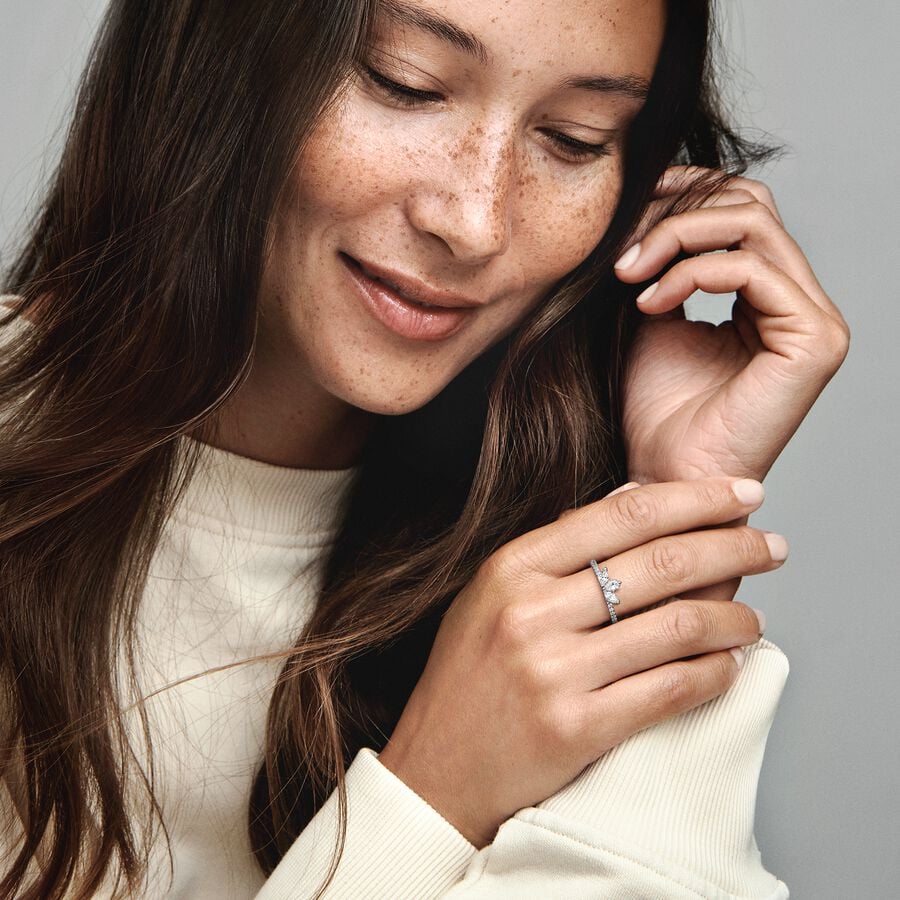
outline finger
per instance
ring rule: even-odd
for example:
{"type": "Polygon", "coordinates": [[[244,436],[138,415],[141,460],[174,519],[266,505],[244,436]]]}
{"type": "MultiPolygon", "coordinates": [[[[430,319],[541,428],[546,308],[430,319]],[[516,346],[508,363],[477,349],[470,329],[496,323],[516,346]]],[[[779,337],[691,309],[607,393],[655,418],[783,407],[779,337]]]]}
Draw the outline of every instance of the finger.
{"type": "Polygon", "coordinates": [[[752,251],[741,251],[692,258],[678,263],[637,299],[638,308],[646,314],[666,313],[684,303],[697,289],[714,294],[737,292],[756,310],[755,324],[760,341],[772,357],[754,356],[748,366],[754,366],[754,377],[763,376],[776,386],[772,379],[790,380],[793,384],[791,402],[799,403],[802,397],[808,409],[845,358],[849,344],[849,328],[827,314],[785,273],[752,251]]]}
{"type": "MultiPolygon", "coordinates": [[[[614,496],[620,493],[640,486],[640,483],[636,482],[630,482],[623,485],[606,495],[607,498],[614,496]]],[[[573,513],[577,510],[577,506],[572,508],[567,509],[562,512],[558,518],[558,520],[563,518],[573,513]]]]}
{"type": "Polygon", "coordinates": [[[729,602],[733,600],[739,591],[742,580],[742,576],[736,576],[714,585],[711,585],[696,589],[691,592],[691,599],[706,600],[718,602],[729,602]]]}
{"type": "Polygon", "coordinates": [[[637,482],[628,482],[611,492],[607,497],[615,496],[621,493],[642,486],[637,482]]]}
{"type": "Polygon", "coordinates": [[[751,194],[758,202],[767,207],[777,221],[783,226],[784,222],[776,203],[774,196],[771,190],[766,184],[755,179],[740,176],[732,179],[729,185],[729,190],[744,190],[751,194]]]}
{"type": "Polygon", "coordinates": [[[490,557],[490,564],[499,569],[500,578],[531,581],[534,575],[560,578],[588,568],[591,558],[606,558],[664,535],[678,533],[732,520],[747,514],[761,505],[764,493],[763,485],[751,479],[713,477],[693,480],[647,484],[589,504],[553,522],[513,539],[490,557]]]}
{"type": "Polygon", "coordinates": [[[695,257],[678,263],[638,299],[639,307],[646,313],[665,312],[683,302],[697,290],[718,294],[740,292],[756,311],[770,317],[795,320],[797,329],[812,338],[818,337],[825,317],[819,307],[789,276],[753,251],[741,250],[727,253],[695,257]]]}
{"type": "Polygon", "coordinates": [[[582,668],[593,687],[601,687],[623,678],[679,659],[755,643],[762,635],[764,625],[752,607],[738,601],[726,603],[698,600],[691,597],[621,621],[613,628],[605,628],[595,632],[581,642],[576,664],[582,668]]]}
{"type": "MultiPolygon", "coordinates": [[[[787,543],[784,538],[747,526],[737,528],[700,531],[660,538],[601,561],[598,565],[615,590],[613,605],[618,621],[643,611],[647,606],[673,596],[695,595],[697,588],[720,584],[727,579],[773,571],[781,567],[787,556],[787,543]]],[[[609,624],[611,620],[606,594],[592,568],[588,568],[558,581],[551,590],[545,591],[541,598],[548,620],[562,622],[575,631],[589,630],[609,624]]]]}
{"type": "MultiPolygon", "coordinates": [[[[732,601],[738,593],[742,580],[742,576],[736,576],[718,583],[698,588],[691,591],[691,599],[697,600],[732,601]]],[[[748,525],[749,516],[743,516],[737,519],[722,525],[710,526],[712,528],[730,528],[748,525]]],[[[645,608],[645,611],[659,605],[659,604],[645,608]]]]}
{"type": "Polygon", "coordinates": [[[724,693],[737,679],[740,667],[729,649],[681,660],[638,673],[588,693],[582,709],[580,738],[586,746],[585,757],[589,756],[591,747],[597,748],[598,756],[611,746],[616,746],[633,734],[668,718],[683,713],[724,693]]]}
{"type": "MultiPolygon", "coordinates": [[[[668,198],[686,193],[719,174],[711,169],[695,166],[672,166],[664,173],[657,184],[654,194],[656,198],[668,198]]],[[[772,193],[766,184],[757,180],[743,176],[731,176],[723,187],[725,191],[743,191],[767,207],[778,222],[784,224],[772,193]]]]}
{"type": "Polygon", "coordinates": [[[732,325],[736,328],[745,347],[752,356],[766,349],[760,336],[760,319],[763,314],[755,310],[739,292],[732,305],[731,318],[732,325]]]}
{"type": "MultiPolygon", "coordinates": [[[[672,198],[658,198],[649,204],[632,236],[631,247],[640,242],[659,224],[669,218],[673,218],[691,211],[673,212],[672,198]]],[[[699,201],[696,206],[697,210],[713,206],[724,207],[756,202],[755,198],[748,192],[744,190],[723,190],[699,201]]],[[[628,253],[628,249],[622,254],[623,258],[628,253]]],[[[616,263],[617,271],[620,263],[616,263]]]]}
{"type": "Polygon", "coordinates": [[[738,197],[750,196],[742,192],[722,204],[700,208],[665,219],[649,231],[642,240],[637,254],[623,254],[615,269],[617,276],[626,283],[637,283],[649,279],[680,254],[695,254],[728,249],[748,249],[759,253],[796,281],[824,309],[836,308],[821,288],[804,254],[766,207],[755,200],[748,202],[731,202],[738,197]]]}
{"type": "Polygon", "coordinates": [[[660,219],[659,213],[651,217],[640,231],[640,240],[625,251],[613,267],[618,278],[627,283],[638,283],[648,279],[679,253],[698,253],[735,248],[752,249],[759,252],[785,271],[811,298],[818,306],[836,321],[846,332],[850,330],[841,312],[822,287],[801,248],[784,229],[776,211],[743,188],[735,188],[709,199],[695,209],[660,219]]]}

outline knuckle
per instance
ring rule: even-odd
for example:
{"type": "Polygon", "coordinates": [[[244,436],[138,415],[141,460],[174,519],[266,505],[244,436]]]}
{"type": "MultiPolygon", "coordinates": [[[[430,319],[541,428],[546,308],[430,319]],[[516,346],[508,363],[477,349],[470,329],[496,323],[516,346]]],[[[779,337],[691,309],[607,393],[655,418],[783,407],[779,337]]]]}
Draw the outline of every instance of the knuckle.
{"type": "Polygon", "coordinates": [[[774,194],[768,185],[762,181],[754,180],[750,180],[753,186],[753,190],[759,200],[767,206],[771,208],[775,206],[775,199],[774,194]]]}
{"type": "Polygon", "coordinates": [[[693,699],[698,689],[697,677],[691,666],[683,663],[672,663],[661,670],[661,682],[659,686],[659,695],[667,707],[682,708],[693,699]]]}
{"type": "Polygon", "coordinates": [[[614,525],[629,533],[642,532],[659,520],[661,512],[659,499],[651,497],[649,492],[636,488],[618,495],[612,499],[612,506],[610,512],[614,525]]]}
{"type": "Polygon", "coordinates": [[[850,340],[851,336],[849,326],[844,322],[836,323],[834,328],[830,329],[827,342],[832,359],[839,365],[843,362],[849,351],[850,340]]]}
{"type": "Polygon", "coordinates": [[[757,196],[747,188],[737,185],[729,187],[729,192],[733,195],[735,199],[739,199],[745,203],[751,204],[757,202],[757,196]]]}
{"type": "Polygon", "coordinates": [[[763,202],[759,198],[755,197],[748,207],[748,214],[752,216],[758,223],[761,227],[769,227],[777,224],[771,209],[763,202]]]}
{"type": "Polygon", "coordinates": [[[692,556],[687,544],[669,539],[657,542],[652,546],[648,560],[652,578],[680,584],[688,578],[694,567],[692,556]]]}
{"type": "Polygon", "coordinates": [[[755,250],[746,248],[741,250],[733,251],[735,255],[739,255],[741,260],[752,272],[761,273],[766,273],[774,268],[772,265],[762,254],[755,250]]]}
{"type": "Polygon", "coordinates": [[[682,246],[682,231],[686,222],[690,221],[691,217],[697,213],[697,209],[686,212],[678,213],[669,216],[660,221],[656,228],[657,234],[663,244],[674,248],[682,246]]]}
{"type": "Polygon", "coordinates": [[[665,608],[666,615],[662,617],[667,640],[677,649],[684,650],[691,650],[708,640],[714,629],[714,624],[708,611],[704,608],[684,601],[670,604],[665,608]]]}
{"type": "Polygon", "coordinates": [[[758,564],[767,565],[771,560],[771,552],[762,531],[748,526],[743,526],[733,529],[732,537],[736,556],[741,563],[753,566],[758,564]]]}
{"type": "Polygon", "coordinates": [[[747,635],[750,642],[755,642],[760,632],[759,625],[759,620],[752,607],[745,603],[735,600],[732,604],[733,609],[739,620],[739,626],[747,635]]]}
{"type": "MultiPolygon", "coordinates": [[[[536,627],[536,617],[530,605],[522,602],[506,604],[500,608],[496,616],[495,629],[496,635],[501,646],[508,647],[522,647],[531,648],[534,642],[536,627]]],[[[541,675],[541,667],[533,663],[530,668],[534,675],[541,675]]]]}
{"type": "Polygon", "coordinates": [[[531,676],[534,684],[538,685],[542,691],[555,696],[558,691],[565,682],[566,675],[568,668],[566,661],[546,653],[540,653],[534,657],[531,666],[531,676]]]}
{"type": "Polygon", "coordinates": [[[774,195],[767,183],[755,178],[745,176],[741,176],[738,181],[744,190],[760,201],[774,204],[774,195]]]}
{"type": "Polygon", "coordinates": [[[712,663],[709,677],[710,685],[713,690],[713,695],[721,694],[735,681],[738,669],[731,654],[727,651],[713,655],[711,659],[712,663]]]}
{"type": "Polygon", "coordinates": [[[481,567],[482,575],[492,583],[506,585],[512,582],[517,583],[522,579],[523,573],[528,571],[528,561],[526,556],[518,543],[514,539],[496,550],[483,562],[481,567]]]}
{"type": "Polygon", "coordinates": [[[562,750],[574,740],[578,734],[579,724],[569,705],[556,697],[548,699],[537,705],[535,717],[540,742],[544,748],[553,752],[562,750]]]}
{"type": "Polygon", "coordinates": [[[699,480],[691,483],[701,512],[715,514],[734,505],[735,499],[730,484],[716,481],[699,480]]]}
{"type": "Polygon", "coordinates": [[[675,284],[692,283],[696,276],[694,263],[698,257],[689,257],[676,263],[664,277],[675,284]]]}

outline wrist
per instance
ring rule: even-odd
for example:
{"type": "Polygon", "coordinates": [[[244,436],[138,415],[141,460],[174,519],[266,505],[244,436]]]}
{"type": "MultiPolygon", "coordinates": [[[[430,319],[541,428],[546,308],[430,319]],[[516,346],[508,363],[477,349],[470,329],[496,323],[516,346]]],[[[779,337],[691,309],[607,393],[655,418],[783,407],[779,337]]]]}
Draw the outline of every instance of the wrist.
{"type": "Polygon", "coordinates": [[[432,777],[423,775],[408,757],[389,743],[378,756],[379,761],[422,800],[432,808],[478,850],[487,846],[492,842],[501,823],[489,823],[481,816],[470,814],[460,793],[451,786],[449,791],[434,782],[432,777]]]}

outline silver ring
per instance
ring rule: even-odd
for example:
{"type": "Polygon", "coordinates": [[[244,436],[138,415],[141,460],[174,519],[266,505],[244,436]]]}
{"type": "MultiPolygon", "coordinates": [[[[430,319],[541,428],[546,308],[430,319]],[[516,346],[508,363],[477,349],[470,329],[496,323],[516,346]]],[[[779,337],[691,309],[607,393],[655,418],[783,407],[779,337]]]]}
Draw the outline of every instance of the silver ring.
{"type": "Polygon", "coordinates": [[[600,568],[596,560],[592,559],[590,562],[591,568],[596,576],[602,590],[610,615],[610,624],[617,623],[617,616],[613,607],[620,602],[615,592],[623,585],[621,581],[610,578],[606,567],[600,568]]]}

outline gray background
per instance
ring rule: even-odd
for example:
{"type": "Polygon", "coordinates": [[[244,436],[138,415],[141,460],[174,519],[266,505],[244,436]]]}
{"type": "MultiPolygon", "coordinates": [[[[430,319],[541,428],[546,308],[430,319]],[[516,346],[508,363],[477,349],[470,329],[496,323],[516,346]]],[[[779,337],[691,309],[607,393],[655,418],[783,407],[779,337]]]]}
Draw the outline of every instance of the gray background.
{"type": "MultiPolygon", "coordinates": [[[[733,96],[746,120],[788,144],[788,155],[765,172],[789,228],[806,252],[826,289],[841,308],[854,334],[850,355],[767,478],[767,500],[752,524],[784,533],[791,543],[791,558],[780,572],[745,581],[740,598],[764,609],[770,618],[766,636],[786,650],[792,669],[767,748],[757,807],[757,837],[766,866],[782,878],[798,900],[898,897],[900,891],[900,792],[897,636],[900,632],[895,504],[900,500],[897,452],[900,398],[900,308],[896,290],[899,117],[898,113],[900,6],[888,3],[853,4],[839,1],[729,0],[723,36],[735,66],[733,96]]],[[[7,249],[24,220],[23,212],[52,162],[73,87],[104,2],[100,0],[0,0],[0,122],[0,245],[7,249]]],[[[702,300],[693,306],[705,317],[718,318],[729,302],[702,300]]]]}

